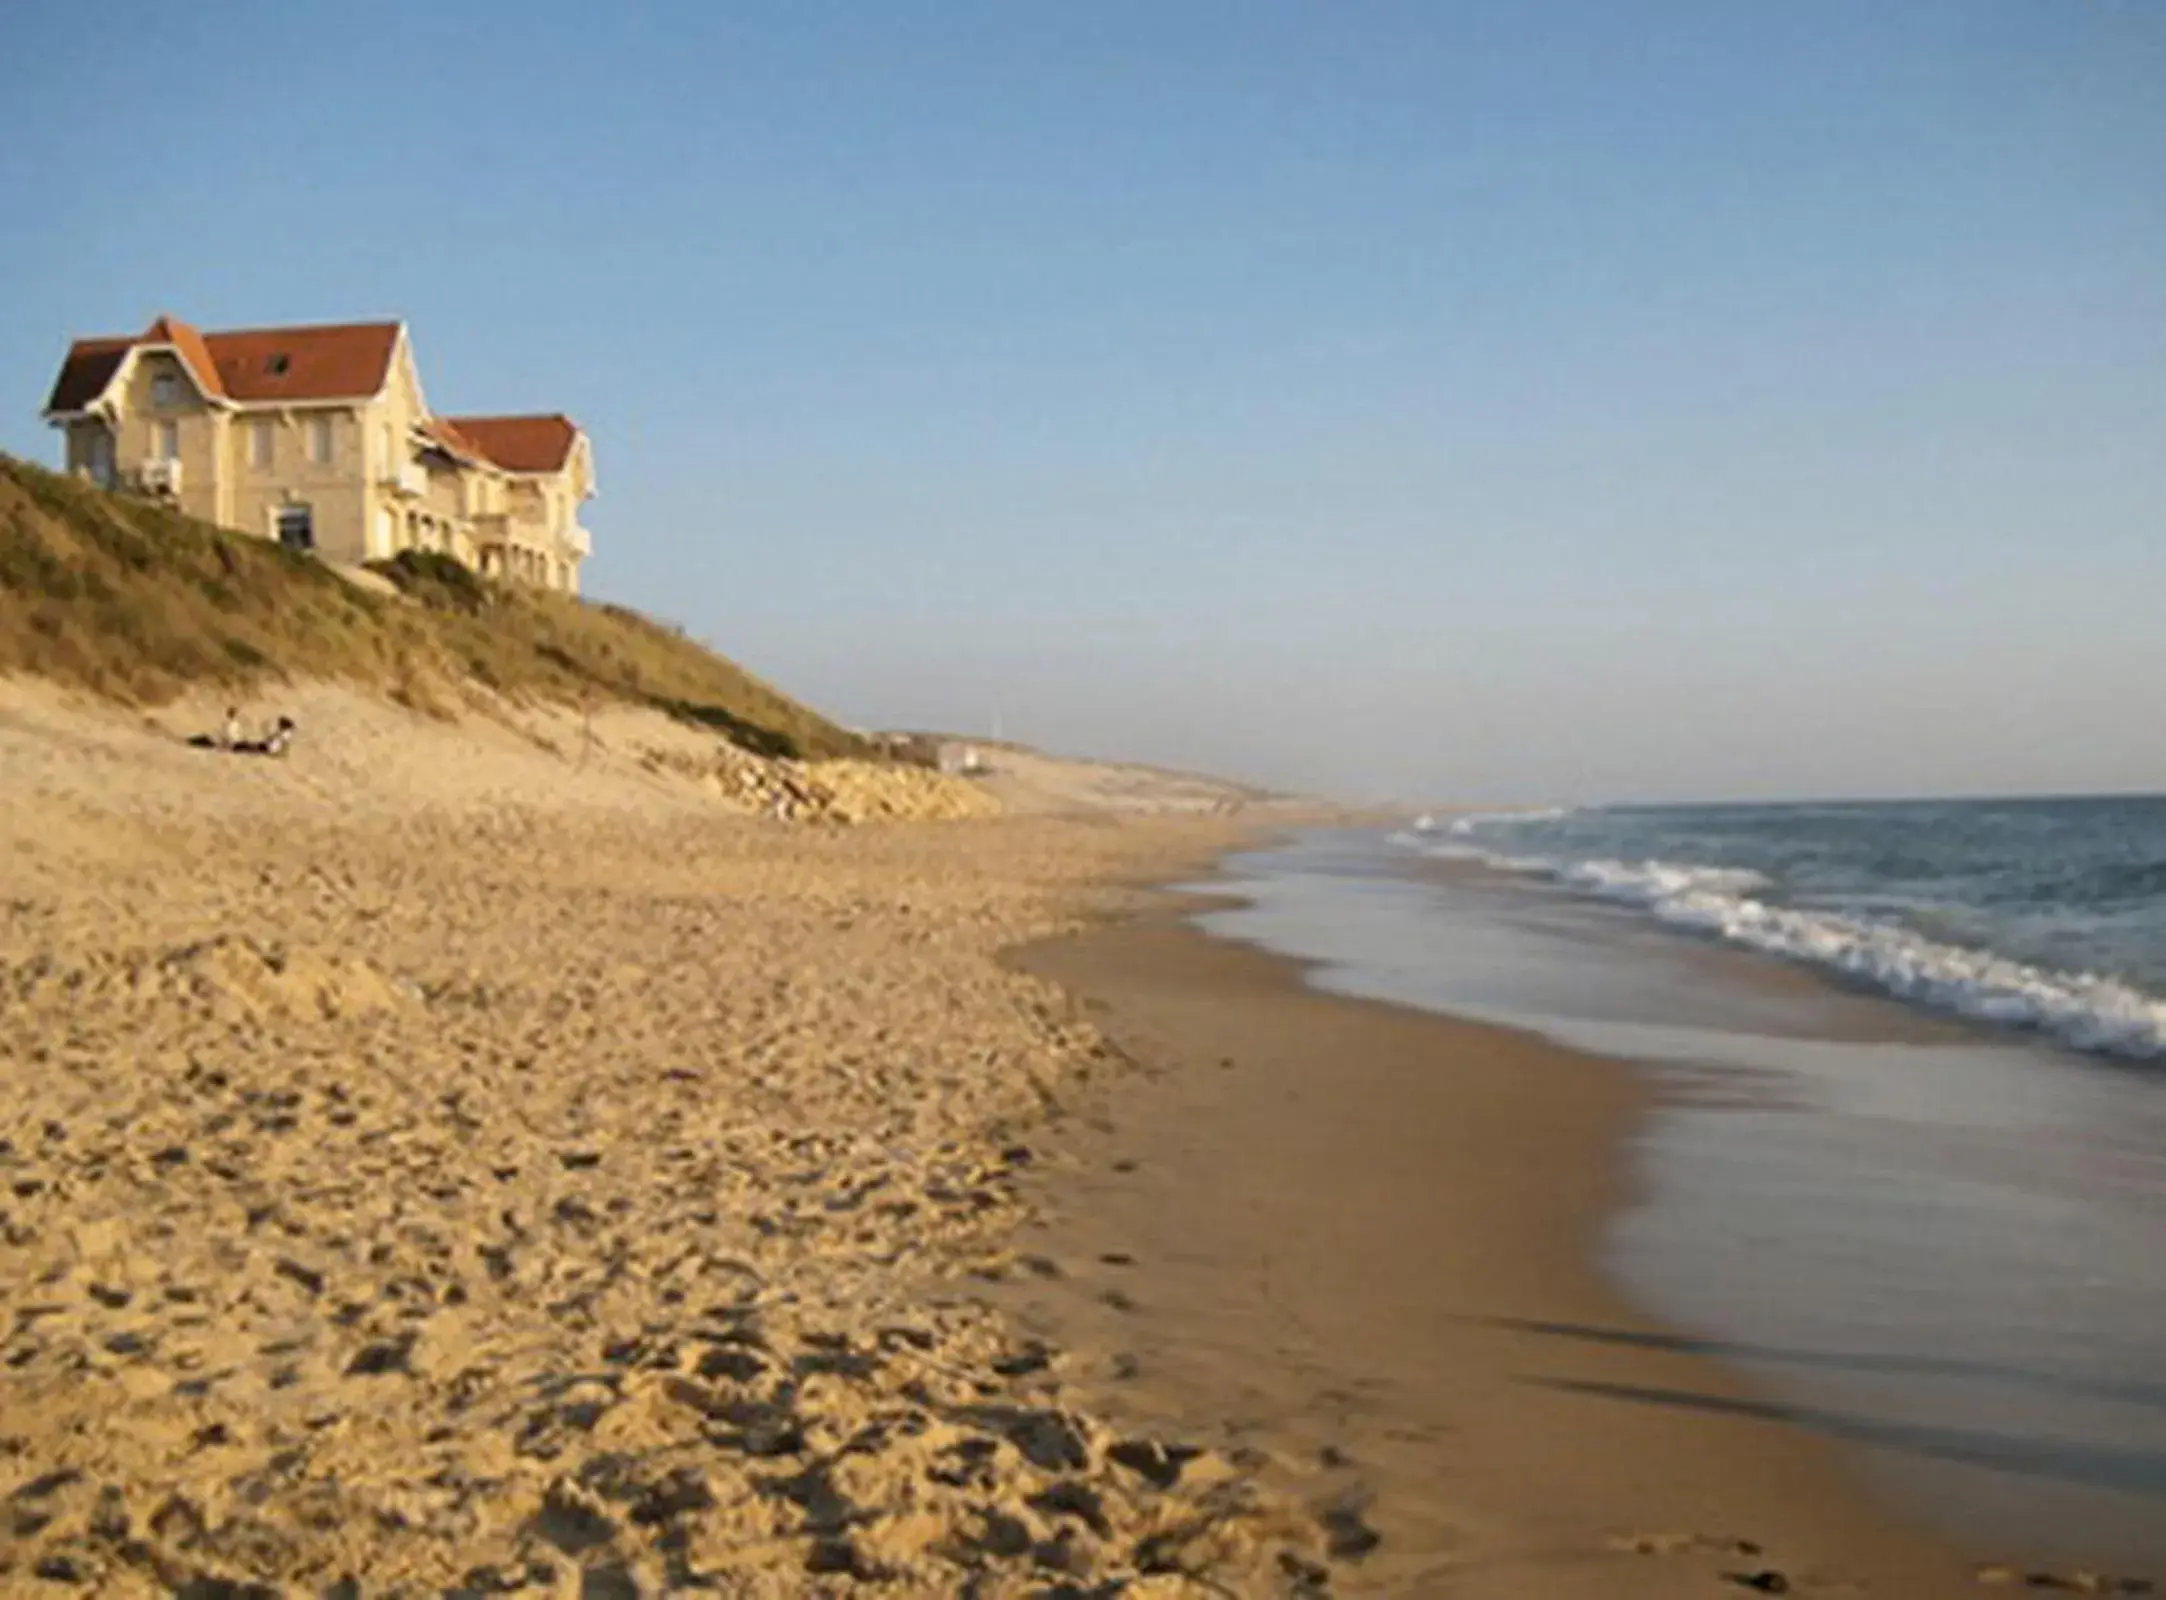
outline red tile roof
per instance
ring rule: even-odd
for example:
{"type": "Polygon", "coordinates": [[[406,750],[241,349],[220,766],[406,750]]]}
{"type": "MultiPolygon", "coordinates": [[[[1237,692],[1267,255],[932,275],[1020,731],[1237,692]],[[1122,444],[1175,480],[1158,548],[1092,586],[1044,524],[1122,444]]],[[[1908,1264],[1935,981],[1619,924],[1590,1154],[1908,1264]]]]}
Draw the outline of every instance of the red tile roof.
{"type": "Polygon", "coordinates": [[[174,347],[202,390],[209,396],[227,398],[216,366],[202,334],[193,326],[163,313],[137,341],[142,344],[169,344],[174,347]]]}
{"type": "Polygon", "coordinates": [[[478,444],[448,419],[429,416],[415,425],[418,431],[452,454],[474,461],[486,461],[488,457],[478,444]]]}
{"type": "Polygon", "coordinates": [[[48,411],[69,412],[80,410],[103,393],[136,341],[130,336],[79,339],[72,344],[47,402],[48,411]]]}
{"type": "Polygon", "coordinates": [[[141,336],[80,339],[70,347],[46,407],[55,412],[77,411],[97,398],[109,383],[128,350],[140,344],[173,345],[207,394],[242,402],[310,401],[372,396],[384,385],[401,326],[395,322],[305,326],[203,333],[177,319],[162,315],[141,336]]]}
{"type": "Polygon", "coordinates": [[[218,332],[206,337],[228,396],[241,401],[317,400],[373,396],[385,385],[401,326],[396,321],[218,332]]]}
{"type": "MultiPolygon", "coordinates": [[[[322,325],[202,333],[176,318],[162,314],[142,335],[81,339],[71,345],[46,406],[53,413],[76,412],[102,395],[131,349],[146,345],[172,346],[208,395],[241,403],[302,402],[365,397],[377,393],[386,381],[401,327],[395,322],[322,325]]],[[[485,461],[511,472],[555,472],[565,467],[581,430],[562,413],[427,419],[419,426],[441,447],[467,459],[485,461]]]]}
{"type": "Polygon", "coordinates": [[[565,466],[579,432],[576,422],[561,414],[450,418],[445,420],[488,460],[509,472],[554,472],[565,466]]]}

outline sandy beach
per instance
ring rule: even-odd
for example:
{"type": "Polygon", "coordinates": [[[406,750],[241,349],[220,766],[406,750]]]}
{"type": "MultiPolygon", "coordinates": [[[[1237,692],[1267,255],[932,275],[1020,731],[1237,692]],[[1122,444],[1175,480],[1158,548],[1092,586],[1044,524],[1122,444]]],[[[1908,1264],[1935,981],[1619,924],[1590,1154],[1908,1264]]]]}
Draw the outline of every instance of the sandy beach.
{"type": "Polygon", "coordinates": [[[1129,882],[1205,857],[1238,833],[1238,820],[1043,816],[855,828],[794,827],[729,808],[640,743],[674,737],[660,721],[593,728],[573,760],[527,726],[438,723],[330,690],[295,692],[306,740],[285,763],[187,749],[188,705],[148,722],[14,685],[0,719],[5,925],[0,1014],[0,1281],[6,1285],[0,1404],[0,1589],[111,1594],[900,1593],[1139,1593],[1303,1591],[1327,1581],[1325,1530],[1225,1455],[1112,1429],[1075,1402],[1062,1357],[981,1305],[984,1286],[1018,1268],[1019,1184],[1072,1100],[1125,1067],[1052,985],[1000,966],[995,953],[1119,908],[1129,882]]]}
{"type": "Polygon", "coordinates": [[[2166,3],[1168,5],[190,6],[139,17],[29,0],[0,12],[0,306],[0,1231],[0,1600],[654,1600],[683,1595],[1031,1600],[1972,1600],[2166,1596],[2166,412],[2166,3]]]}
{"type": "Polygon", "coordinates": [[[0,1010],[0,1281],[6,1282],[0,1586],[124,1594],[981,1594],[1948,1595],[1975,1592],[1973,1562],[1868,1503],[1830,1451],[1726,1369],[1623,1304],[1589,1263],[1643,1088],[1618,1066],[1497,1028],[1309,991],[1297,965],[1193,932],[1158,890],[1293,816],[1193,781],[1024,759],[972,791],[925,776],[826,780],[855,810],[959,819],[791,826],[715,783],[687,732],[657,718],[432,720],[332,689],[295,691],[309,741],[282,763],[189,750],[190,703],[145,719],[15,684],[0,711],[6,935],[0,1010]]]}

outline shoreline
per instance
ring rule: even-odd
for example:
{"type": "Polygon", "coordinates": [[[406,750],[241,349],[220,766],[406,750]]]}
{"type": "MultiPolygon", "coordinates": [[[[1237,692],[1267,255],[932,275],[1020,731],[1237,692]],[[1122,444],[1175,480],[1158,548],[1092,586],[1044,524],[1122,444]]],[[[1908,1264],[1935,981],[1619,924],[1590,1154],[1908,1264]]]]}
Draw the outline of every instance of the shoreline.
{"type": "Polygon", "coordinates": [[[1587,1262],[1587,1236],[1622,1191],[1616,1153],[1649,1091],[1613,1064],[1495,1028],[1310,991],[1300,966],[1178,926],[1207,897],[1164,890],[1314,817],[1290,806],[1202,814],[1084,771],[1045,813],[949,824],[807,829],[729,813],[635,721],[579,765],[509,728],[441,725],[316,689],[305,721],[322,736],[289,761],[240,767],[199,759],[157,726],[23,694],[0,702],[12,956],[0,1013],[11,1335],[0,1489],[19,1509],[0,1577],[65,1571],[116,1592],[195,1581],[586,1584],[628,1594],[726,1578],[773,1592],[951,1591],[1354,1592],[1663,1596],[1774,1575],[1788,1593],[1968,1593],[1960,1562],[1847,1493],[1831,1449],[1774,1419],[1739,1380],[1620,1305],[1587,1262]],[[1691,1400],[1697,1410],[1625,1404],[1619,1386],[1691,1400]],[[1110,786],[1105,811],[1070,804],[1084,780],[1110,786]]]}
{"type": "Polygon", "coordinates": [[[1628,1068],[1656,1092],[1631,1137],[1632,1202],[1602,1229],[1598,1261],[1607,1280],[1660,1325],[1683,1330],[1841,1448],[1842,1463],[1885,1504],[1963,1550],[1987,1550],[2050,1577],[2157,1574],[2164,1562],[2156,1332],[2166,1306],[2155,1254],[2162,1104],[2150,1084],[2039,1042],[1835,983],[1818,970],[1676,931],[1647,916],[1482,872],[1430,870],[1365,831],[1315,834],[1227,862],[1243,906],[1196,917],[1206,932],[1324,965],[1307,976],[1315,988],[1519,1030],[1628,1068]]]}
{"type": "Polygon", "coordinates": [[[1593,1258],[1601,1228],[1627,1197],[1626,1148],[1655,1091],[1628,1066],[1499,1026],[1311,989],[1305,964],[1188,927],[1201,896],[1165,888],[1143,913],[1005,954],[1011,966],[1057,984],[1141,1073],[1097,1108],[1088,1132],[1066,1137],[1067,1170],[1039,1180],[1048,1258],[1092,1266],[1005,1295],[1015,1315],[1084,1358],[1115,1413],[1223,1440],[1321,1511],[1350,1510],[1381,1542],[1338,1575],[1348,1592],[1667,1596],[1686,1586],[1782,1585],[1785,1593],[1977,1594],[1978,1559],[1871,1499],[1828,1438],[1814,1434],[1738,1372],[1632,1306],[1593,1258]]]}

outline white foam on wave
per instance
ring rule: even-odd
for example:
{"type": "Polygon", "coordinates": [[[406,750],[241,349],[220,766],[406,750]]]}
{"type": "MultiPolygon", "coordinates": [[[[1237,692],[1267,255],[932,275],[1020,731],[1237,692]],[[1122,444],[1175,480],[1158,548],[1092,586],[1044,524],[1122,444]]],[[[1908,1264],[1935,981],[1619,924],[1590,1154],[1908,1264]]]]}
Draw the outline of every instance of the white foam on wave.
{"type": "Polygon", "coordinates": [[[1486,812],[1466,813],[1441,817],[1424,813],[1414,824],[1416,831],[1425,834],[1447,833],[1458,836],[1470,835],[1480,830],[1501,825],[1534,823],[1557,820],[1571,814],[1571,807],[1548,807],[1486,812]]]}
{"type": "Polygon", "coordinates": [[[1663,922],[1768,954],[1822,968],[1909,1002],[1997,1025],[2037,1030],[2081,1050],[2145,1061],[2166,1059],[2166,1002],[2111,976],[2046,970],[1993,952],[1948,945],[1891,922],[1775,905],[1757,896],[1773,886],[1764,875],[1748,870],[1650,860],[1594,859],[1568,862],[1541,856],[1521,857],[1431,838],[1412,841],[1429,856],[1475,861],[1494,870],[1548,878],[1582,893],[1643,909],[1663,922]]]}
{"type": "Polygon", "coordinates": [[[1741,896],[1773,886],[1765,875],[1749,869],[1676,864],[1655,860],[1632,863],[1607,859],[1596,859],[1563,866],[1545,862],[1542,870],[1553,870],[1561,880],[1607,898],[1655,906],[1693,895],[1741,896]]]}
{"type": "Polygon", "coordinates": [[[1547,858],[1517,858],[1501,854],[1474,843],[1457,841],[1452,836],[1403,831],[1390,835],[1388,842],[1417,852],[1427,859],[1472,862],[1501,871],[1540,871],[1551,865],[1547,858]]]}
{"type": "Polygon", "coordinates": [[[1559,817],[1574,814],[1570,805],[1545,805],[1541,809],[1524,812],[1473,812],[1451,818],[1451,831],[1461,837],[1494,827],[1508,827],[1525,823],[1555,823],[1559,817]]]}

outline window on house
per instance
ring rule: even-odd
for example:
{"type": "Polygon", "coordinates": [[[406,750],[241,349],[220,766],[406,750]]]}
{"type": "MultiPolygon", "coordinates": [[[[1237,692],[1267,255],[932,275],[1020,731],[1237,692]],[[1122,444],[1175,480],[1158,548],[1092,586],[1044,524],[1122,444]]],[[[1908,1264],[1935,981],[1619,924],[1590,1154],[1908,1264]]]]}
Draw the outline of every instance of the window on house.
{"type": "Polygon", "coordinates": [[[269,468],[274,462],[274,422],[267,418],[259,418],[251,421],[249,431],[249,461],[251,466],[258,468],[269,468]]]}
{"type": "Polygon", "coordinates": [[[157,372],[151,379],[151,402],[155,407],[168,408],[180,404],[182,397],[179,375],[169,372],[157,372]]]}
{"type": "Polygon", "coordinates": [[[279,543],[290,549],[307,550],[314,548],[312,509],[309,505],[286,505],[276,511],[276,535],[279,543]]]}
{"type": "Polygon", "coordinates": [[[307,424],[307,447],[309,460],[317,465],[328,464],[332,458],[332,419],[327,416],[309,417],[307,424]]]}
{"type": "Polygon", "coordinates": [[[155,424],[153,432],[153,450],[155,458],[161,461],[177,460],[179,456],[178,422],[163,419],[155,424]]]}
{"type": "Polygon", "coordinates": [[[290,357],[284,353],[274,353],[268,357],[265,363],[265,371],[271,376],[282,376],[288,372],[290,365],[290,357]]]}
{"type": "Polygon", "coordinates": [[[95,427],[90,430],[87,441],[87,469],[93,481],[103,488],[112,488],[114,478],[113,443],[111,434],[102,427],[95,427]]]}

